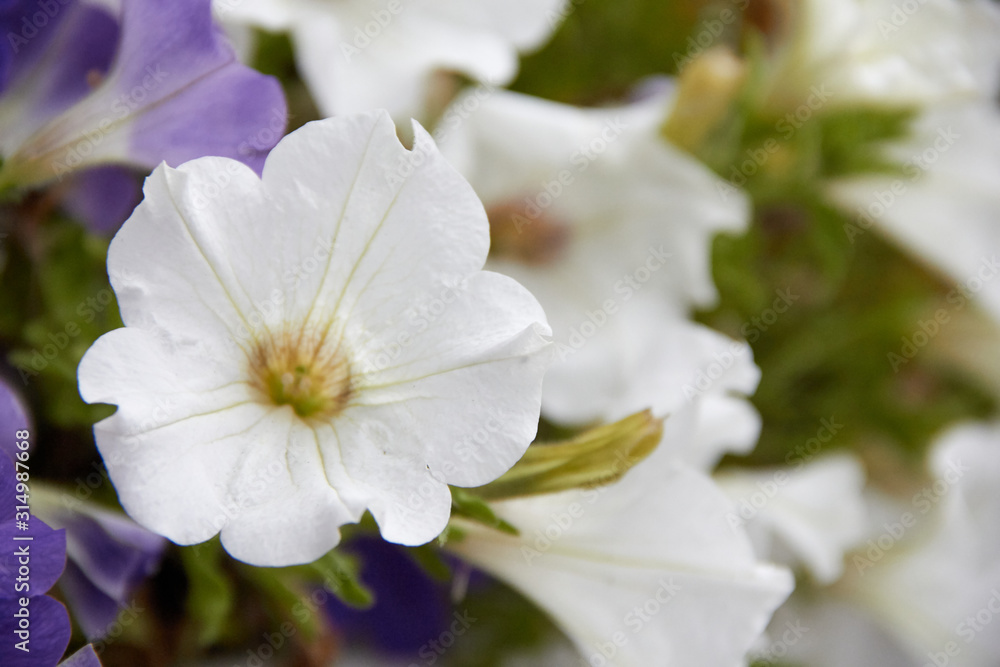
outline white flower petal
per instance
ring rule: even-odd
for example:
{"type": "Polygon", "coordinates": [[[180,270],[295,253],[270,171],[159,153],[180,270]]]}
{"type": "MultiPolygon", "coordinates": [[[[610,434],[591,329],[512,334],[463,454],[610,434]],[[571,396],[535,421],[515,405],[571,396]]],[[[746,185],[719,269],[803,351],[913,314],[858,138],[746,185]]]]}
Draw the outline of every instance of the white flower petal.
{"type": "Polygon", "coordinates": [[[143,223],[123,226],[109,248],[109,276],[116,293],[123,322],[129,327],[166,331],[178,344],[211,346],[205,356],[224,355],[235,358],[241,351],[234,341],[245,341],[253,327],[248,318],[258,304],[270,296],[271,289],[261,290],[262,280],[250,285],[248,279],[259,275],[257,263],[269,261],[269,254],[261,248],[260,239],[274,223],[263,226],[259,179],[247,166],[222,158],[205,158],[187,163],[176,170],[162,165],[146,181],[143,200],[130,218],[143,223]],[[220,192],[214,178],[225,178],[226,198],[207,199],[209,194],[220,192]]]}
{"type": "MultiPolygon", "coordinates": [[[[339,530],[319,529],[359,521],[364,507],[363,502],[340,491],[348,485],[334,483],[333,479],[344,478],[343,473],[335,477],[327,472],[326,466],[336,466],[326,460],[327,449],[318,432],[296,418],[290,409],[283,409],[280,415],[271,415],[276,431],[255,436],[253,449],[247,451],[230,485],[230,509],[221,536],[223,547],[237,558],[261,566],[278,566],[292,562],[309,562],[322,556],[339,542],[339,530]],[[279,431],[286,428],[284,438],[279,431]]],[[[363,446],[368,443],[359,441],[352,446],[363,446]]]]}
{"type": "Polygon", "coordinates": [[[451,484],[476,487],[495,477],[496,468],[509,469],[523,453],[523,444],[532,440],[538,424],[527,416],[540,401],[541,381],[529,387],[522,379],[529,376],[540,379],[551,358],[536,353],[548,328],[535,324],[545,317],[538,307],[528,309],[525,289],[507,277],[485,272],[475,277],[440,313],[432,307],[422,310],[406,346],[389,342],[366,355],[377,368],[363,377],[364,405],[391,411],[404,411],[416,422],[433,419],[434,440],[418,443],[433,471],[451,484]],[[464,418],[439,420],[449,406],[460,406],[464,418]],[[479,336],[464,339],[454,333],[468,327],[473,322],[479,336]],[[514,305],[522,304],[515,317],[514,305]]]}
{"type": "Polygon", "coordinates": [[[386,313],[399,313],[412,308],[411,300],[429,294],[437,295],[467,274],[482,268],[489,246],[488,229],[481,203],[460,176],[441,158],[428,135],[417,126],[415,149],[411,152],[401,147],[390,118],[383,113],[344,117],[310,125],[308,133],[292,133],[273,150],[265,167],[264,184],[284,215],[298,219],[298,233],[291,237],[277,226],[274,241],[285,253],[283,282],[296,285],[294,309],[311,306],[319,318],[328,307],[347,313],[342,319],[348,324],[355,315],[371,329],[397,324],[386,320],[386,313]],[[303,160],[309,160],[314,167],[304,171],[303,160]]]}

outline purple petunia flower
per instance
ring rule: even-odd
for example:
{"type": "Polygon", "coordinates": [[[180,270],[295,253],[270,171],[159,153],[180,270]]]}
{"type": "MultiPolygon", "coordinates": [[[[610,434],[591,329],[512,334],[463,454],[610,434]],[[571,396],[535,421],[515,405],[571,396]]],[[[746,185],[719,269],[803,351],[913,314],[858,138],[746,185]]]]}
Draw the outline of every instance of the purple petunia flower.
{"type": "Polygon", "coordinates": [[[213,155],[235,158],[260,172],[266,154],[284,133],[287,111],[280,83],[239,63],[221,30],[212,20],[210,0],[0,0],[0,32],[6,36],[0,45],[0,189],[37,187],[59,181],[69,209],[103,230],[113,227],[129,212],[139,196],[136,179],[107,168],[81,176],[79,170],[94,166],[125,165],[149,170],[164,161],[173,166],[197,157],[213,155]]]}
{"type": "Polygon", "coordinates": [[[76,620],[89,640],[96,640],[104,637],[124,610],[129,611],[136,590],[143,581],[158,570],[167,540],[146,530],[122,514],[102,509],[92,504],[74,500],[70,509],[50,503],[40,513],[52,524],[66,529],[68,562],[59,587],[65,595],[76,620]]]}
{"type": "MultiPolygon", "coordinates": [[[[65,568],[65,531],[52,529],[39,519],[29,515],[24,500],[24,489],[15,478],[15,464],[6,456],[0,456],[0,639],[0,664],[9,667],[55,665],[63,655],[70,639],[70,623],[67,611],[62,604],[45,594],[55,583],[65,568]]],[[[13,438],[16,434],[4,428],[3,439],[13,438]]]]}

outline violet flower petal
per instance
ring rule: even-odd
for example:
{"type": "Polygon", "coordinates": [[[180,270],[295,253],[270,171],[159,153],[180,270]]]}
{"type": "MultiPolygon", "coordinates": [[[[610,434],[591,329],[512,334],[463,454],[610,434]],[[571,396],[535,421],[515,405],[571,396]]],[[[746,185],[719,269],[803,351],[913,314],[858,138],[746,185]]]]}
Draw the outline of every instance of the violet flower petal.
{"type": "Polygon", "coordinates": [[[92,645],[88,644],[74,653],[74,654],[59,664],[59,667],[101,667],[101,662],[92,645]]]}
{"type": "Polygon", "coordinates": [[[44,595],[30,598],[27,607],[21,607],[18,600],[14,598],[0,598],[0,634],[4,639],[0,643],[0,665],[7,667],[37,667],[57,664],[68,646],[71,634],[71,627],[68,612],[64,606],[53,598],[44,595]],[[27,608],[29,621],[27,652],[18,649],[16,644],[23,640],[16,635],[19,619],[13,615],[23,608],[27,608]]]}
{"type": "Polygon", "coordinates": [[[124,121],[133,123],[128,160],[150,168],[165,160],[171,167],[207,154],[238,159],[260,173],[265,155],[284,133],[287,109],[280,83],[239,63],[221,30],[213,23],[210,0],[134,0],[124,6],[121,47],[103,96],[109,112],[129,114],[124,121]]]}
{"type": "Polygon", "coordinates": [[[27,520],[28,530],[19,530],[17,522],[11,520],[0,523],[0,545],[4,545],[0,554],[0,598],[23,595],[36,596],[44,594],[56,583],[65,568],[66,560],[65,548],[66,540],[65,530],[55,530],[36,517],[32,516],[27,520]],[[14,552],[21,547],[26,547],[30,556],[30,578],[28,590],[15,592],[19,569],[19,556],[14,552]],[[31,540],[14,540],[15,537],[31,537],[31,540]]]}
{"type": "Polygon", "coordinates": [[[80,172],[67,182],[66,189],[62,191],[62,207],[73,217],[95,232],[109,234],[115,232],[130,215],[142,198],[141,179],[129,168],[114,166],[101,166],[80,172]]]}
{"type": "Polygon", "coordinates": [[[69,604],[73,611],[73,615],[88,640],[93,641],[101,639],[117,618],[120,610],[119,604],[111,597],[100,590],[71,559],[60,581],[60,589],[65,595],[69,604]]]}
{"type": "MultiPolygon", "coordinates": [[[[28,429],[29,425],[28,413],[25,405],[20,398],[6,382],[0,379],[0,450],[13,460],[17,451],[15,435],[18,430],[28,429]]],[[[0,516],[6,517],[11,508],[3,508],[0,512],[0,516]]]]}
{"type": "Polygon", "coordinates": [[[80,2],[73,2],[62,11],[67,15],[58,34],[45,55],[45,67],[37,67],[30,73],[34,80],[33,84],[41,93],[37,98],[38,106],[32,111],[48,116],[62,111],[91,92],[110,67],[119,38],[119,28],[116,18],[100,7],[80,2]]]}
{"type": "Polygon", "coordinates": [[[67,550],[69,558],[76,564],[95,587],[121,605],[128,603],[135,588],[145,579],[156,571],[167,543],[163,537],[152,533],[123,516],[116,516],[108,512],[94,510],[87,513],[75,512],[63,524],[67,530],[67,550]]]}
{"type": "Polygon", "coordinates": [[[0,30],[5,39],[0,40],[0,96],[4,93],[11,82],[21,77],[25,71],[34,68],[40,56],[47,50],[63,19],[67,14],[62,7],[45,21],[33,16],[38,11],[37,0],[4,0],[0,5],[0,30]]]}
{"type": "Polygon", "coordinates": [[[5,456],[0,456],[0,554],[0,598],[41,596],[53,586],[65,567],[66,553],[66,531],[53,529],[33,515],[18,521],[17,506],[21,504],[17,497],[14,463],[5,456]],[[28,548],[30,575],[27,582],[17,582],[21,556],[14,552],[22,547],[28,548]],[[15,588],[18,583],[27,583],[26,589],[15,588]],[[14,537],[30,537],[32,540],[15,540],[14,537]],[[28,530],[20,530],[19,525],[26,525],[28,530]]]}
{"type": "Polygon", "coordinates": [[[446,628],[450,606],[447,595],[447,585],[433,579],[405,553],[406,549],[374,537],[359,537],[350,544],[348,550],[359,555],[363,566],[361,578],[375,594],[375,605],[369,610],[354,609],[334,598],[326,604],[326,608],[335,625],[354,641],[360,637],[366,639],[376,648],[386,653],[398,655],[415,654],[427,641],[436,637],[446,628]]]}

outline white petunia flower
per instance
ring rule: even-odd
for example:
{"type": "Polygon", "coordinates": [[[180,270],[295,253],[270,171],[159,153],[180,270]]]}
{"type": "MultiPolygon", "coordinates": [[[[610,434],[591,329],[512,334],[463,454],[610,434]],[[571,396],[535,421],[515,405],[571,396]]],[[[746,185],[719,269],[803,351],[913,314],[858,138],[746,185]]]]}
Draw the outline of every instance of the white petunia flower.
{"type": "Polygon", "coordinates": [[[746,533],[729,525],[726,517],[733,507],[708,477],[683,465],[665,443],[618,481],[606,486],[496,502],[492,506],[497,514],[520,530],[519,538],[462,521],[465,538],[447,545],[458,555],[514,587],[545,610],[574,643],[586,664],[625,667],[708,665],[723,667],[745,665],[744,655],[763,630],[773,612],[792,590],[793,580],[788,570],[759,563],[746,533]]]}
{"type": "Polygon", "coordinates": [[[371,510],[386,540],[412,545],[432,540],[446,525],[452,505],[448,485],[477,486],[495,479],[520,458],[536,432],[541,379],[549,358],[544,313],[526,289],[505,276],[482,271],[489,244],[486,216],[472,189],[441,157],[429,136],[417,124],[415,149],[422,157],[405,179],[391,176],[414,156],[399,144],[389,115],[382,111],[313,123],[283,139],[269,156],[261,179],[240,164],[221,158],[203,158],[172,169],[161,165],[146,182],[145,198],[110,246],[108,265],[126,327],[102,336],[85,356],[78,372],[84,400],[116,404],[119,411],[95,426],[96,440],[125,510],[142,525],[183,545],[204,541],[220,531],[223,545],[237,558],[257,565],[283,565],[314,560],[338,543],[340,526],[371,510]]]}
{"type": "Polygon", "coordinates": [[[846,575],[834,587],[798,600],[774,620],[778,624],[793,614],[812,630],[786,654],[790,660],[820,667],[853,667],[857,665],[936,665],[952,667],[992,667],[1000,662],[1000,636],[993,625],[1000,620],[1000,491],[995,483],[1000,476],[1000,423],[964,424],[950,429],[934,444],[930,457],[930,479],[904,499],[893,501],[873,495],[868,498],[872,519],[863,543],[848,557],[846,575]],[[856,651],[830,650],[850,644],[856,651]]]}
{"type": "Polygon", "coordinates": [[[895,0],[806,0],[796,3],[781,3],[785,8],[778,45],[768,78],[767,103],[781,109],[794,109],[805,102],[814,110],[818,104],[842,107],[860,104],[882,107],[921,106],[965,96],[974,97],[996,86],[1000,73],[989,63],[1000,54],[1000,42],[996,38],[1000,14],[989,0],[924,0],[904,4],[895,0]]]}
{"type": "Polygon", "coordinates": [[[395,118],[424,117],[427,105],[428,89],[433,74],[438,71],[456,72],[497,86],[511,82],[518,71],[518,52],[540,47],[559,23],[567,0],[214,0],[217,15],[226,22],[243,22],[272,31],[289,31],[294,41],[297,64],[321,111],[327,116],[386,107],[395,118]]]}

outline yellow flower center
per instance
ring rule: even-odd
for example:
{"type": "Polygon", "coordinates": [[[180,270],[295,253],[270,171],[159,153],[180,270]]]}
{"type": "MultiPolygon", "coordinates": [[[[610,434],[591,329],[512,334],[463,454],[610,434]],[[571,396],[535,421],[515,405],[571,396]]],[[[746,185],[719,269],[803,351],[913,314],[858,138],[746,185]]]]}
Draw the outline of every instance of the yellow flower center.
{"type": "Polygon", "coordinates": [[[350,365],[340,343],[327,340],[326,336],[316,336],[299,331],[273,335],[268,333],[256,341],[249,358],[251,384],[261,393],[263,402],[279,406],[288,405],[302,418],[329,418],[340,414],[352,395],[352,378],[350,365]]]}

